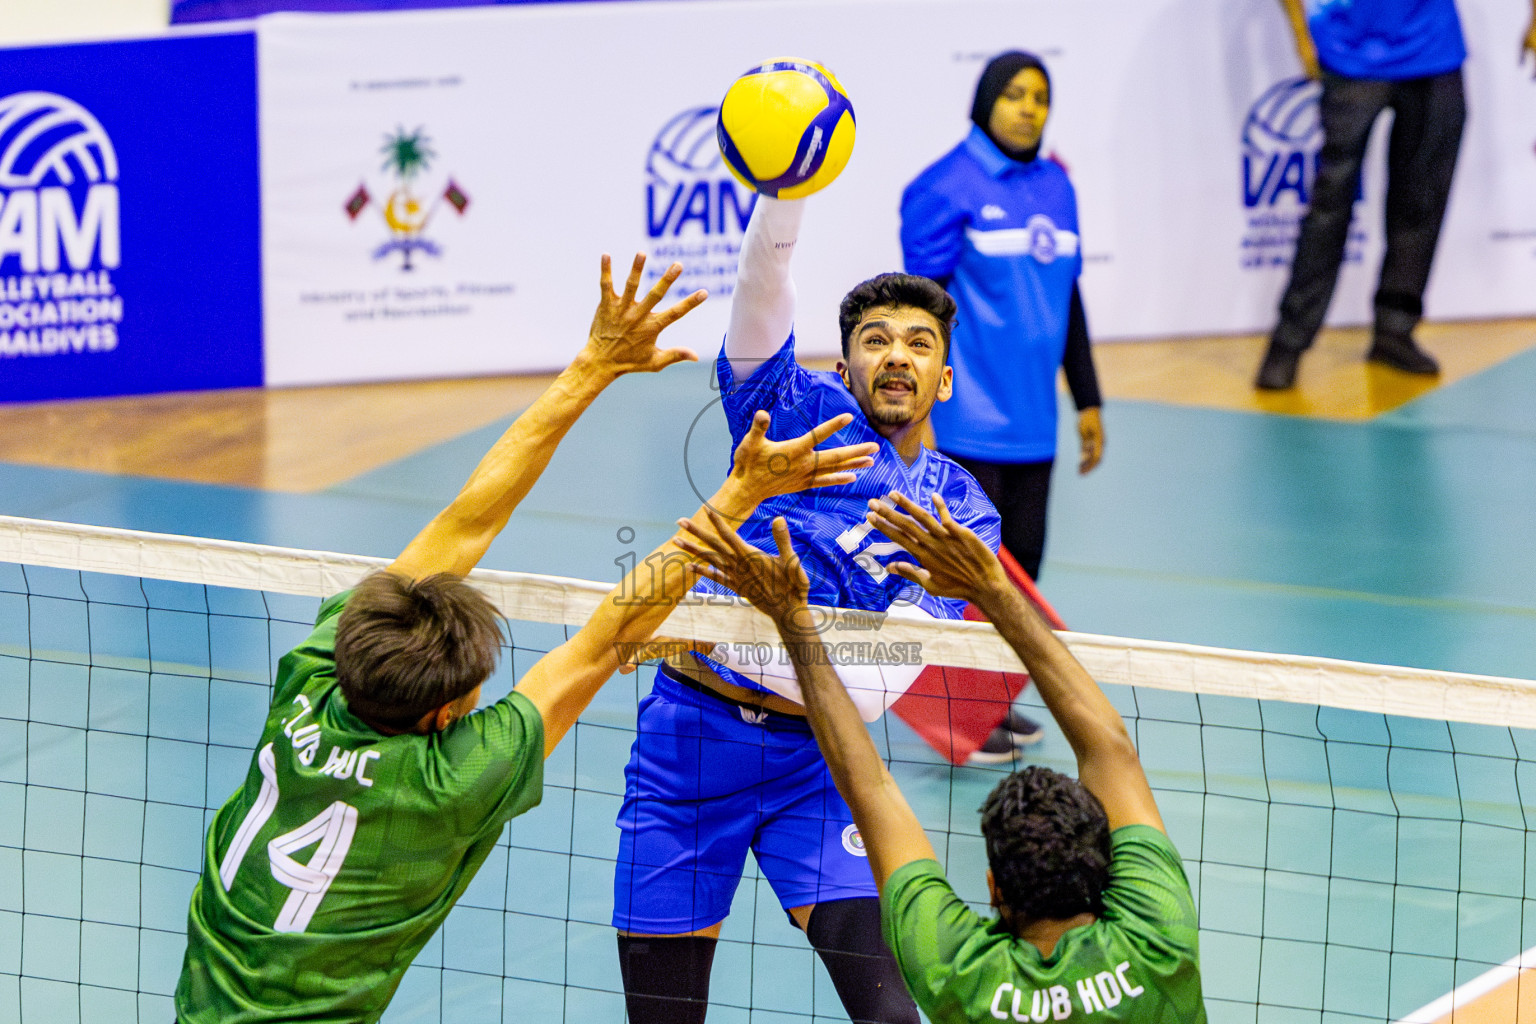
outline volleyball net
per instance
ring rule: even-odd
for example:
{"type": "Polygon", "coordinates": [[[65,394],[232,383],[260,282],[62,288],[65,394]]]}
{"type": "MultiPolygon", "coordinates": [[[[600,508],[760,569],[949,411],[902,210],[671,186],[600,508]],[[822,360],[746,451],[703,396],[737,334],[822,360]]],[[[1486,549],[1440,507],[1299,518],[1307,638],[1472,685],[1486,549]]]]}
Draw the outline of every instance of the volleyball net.
{"type": "MultiPolygon", "coordinates": [[[[1536,793],[1536,682],[1064,633],[1064,639],[1126,717],[1200,905],[1203,983],[1211,1022],[1536,1022],[1536,861],[1527,835],[1536,793]]],[[[211,815],[243,781],[267,710],[276,661],[309,633],[320,598],[346,589],[384,560],[0,517],[0,1021],[167,1021],[184,950],[186,913],[211,815]]],[[[512,822],[459,904],[407,974],[385,1021],[622,1021],[624,1007],[610,920],[618,811],[638,700],[651,686],[646,669],[611,681],[548,763],[542,805],[512,822]]],[[[845,1021],[830,980],[750,863],[716,953],[710,1021],[845,1021]]],[[[955,767],[938,758],[904,725],[888,714],[871,729],[963,898],[986,907],[985,858],[974,809],[1007,768],[955,767]]],[[[482,570],[471,577],[509,619],[509,645],[485,699],[499,698],[534,661],[582,624],[612,584],[482,570]]],[[[988,624],[906,618],[898,612],[878,620],[857,614],[847,622],[881,644],[918,644],[926,664],[1018,672],[1019,662],[988,624]]],[[[743,605],[683,604],[662,632],[773,649],[778,639],[769,621],[743,605]]],[[[1068,746],[1049,724],[1047,740],[1029,752],[1030,761],[1073,771],[1068,746]]]]}

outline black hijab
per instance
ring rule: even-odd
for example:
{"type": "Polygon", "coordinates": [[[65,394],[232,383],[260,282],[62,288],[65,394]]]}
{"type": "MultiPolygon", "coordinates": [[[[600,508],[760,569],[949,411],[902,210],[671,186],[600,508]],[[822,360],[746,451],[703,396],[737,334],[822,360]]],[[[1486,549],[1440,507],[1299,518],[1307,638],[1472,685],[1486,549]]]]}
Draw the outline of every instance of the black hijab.
{"type": "Polygon", "coordinates": [[[1020,71],[1030,68],[1038,70],[1045,79],[1048,93],[1050,89],[1050,75],[1038,56],[1022,51],[1008,51],[997,56],[988,63],[979,79],[971,112],[971,120],[1007,155],[1021,163],[1035,160],[1039,150],[1038,144],[1027,150],[1014,150],[1005,146],[991,134],[989,122],[995,104],[1008,84],[1020,71]]]}

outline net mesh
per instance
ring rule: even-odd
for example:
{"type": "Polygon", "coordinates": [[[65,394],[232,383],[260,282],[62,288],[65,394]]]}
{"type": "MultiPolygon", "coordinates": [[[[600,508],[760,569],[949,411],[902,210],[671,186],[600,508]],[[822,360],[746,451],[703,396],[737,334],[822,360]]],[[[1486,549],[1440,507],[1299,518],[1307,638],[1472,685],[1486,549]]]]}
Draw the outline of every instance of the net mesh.
{"type": "MultiPolygon", "coordinates": [[[[1536,698],[1525,682],[1069,634],[1070,643],[1127,719],[1201,907],[1203,981],[1211,1021],[1536,1021],[1525,976],[1536,926],[1528,804],[1536,795],[1536,698]]],[[[211,815],[244,778],[268,703],[277,660],[308,633],[321,596],[349,587],[378,560],[9,519],[0,521],[0,1021],[167,1021],[185,946],[185,915],[211,815]]],[[[650,686],[649,670],[611,681],[548,764],[543,804],[513,822],[444,926],[409,971],[384,1020],[623,1020],[623,1004],[611,927],[615,826],[638,699],[650,686]]],[[[710,1021],[846,1020],[830,981],[750,862],[716,955],[710,1021]]],[[[985,860],[974,811],[1004,769],[952,768],[888,714],[873,731],[962,897],[985,906],[985,860]]],[[[506,573],[474,576],[509,617],[511,644],[485,695],[493,700],[587,616],[608,585],[506,573]]],[[[926,662],[1016,670],[1017,661],[986,624],[926,623],[891,617],[880,629],[882,640],[921,643],[926,662]]],[[[768,623],[742,607],[684,607],[668,634],[769,643],[768,623]]],[[[1052,736],[1030,760],[1071,771],[1066,744],[1052,736]]]]}

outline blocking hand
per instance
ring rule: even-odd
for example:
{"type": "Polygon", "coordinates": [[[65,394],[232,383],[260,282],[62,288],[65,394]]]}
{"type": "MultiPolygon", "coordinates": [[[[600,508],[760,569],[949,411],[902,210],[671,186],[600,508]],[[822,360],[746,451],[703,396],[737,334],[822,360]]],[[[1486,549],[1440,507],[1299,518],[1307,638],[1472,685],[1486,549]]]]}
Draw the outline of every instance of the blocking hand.
{"type": "Polygon", "coordinates": [[[787,525],[783,517],[774,518],[772,527],[778,555],[770,555],[746,542],[712,509],[706,509],[707,523],[696,522],[697,518],[678,522],[683,531],[674,541],[681,549],[703,563],[697,571],[733,591],[779,623],[796,626],[800,611],[807,606],[808,580],[798,557],[793,550],[787,525]]]}
{"type": "Polygon", "coordinates": [[[917,583],[934,596],[965,599],[980,605],[983,594],[990,589],[1011,586],[999,559],[974,532],[954,520],[941,496],[934,495],[932,501],[938,513],[937,518],[902,493],[892,492],[885,501],[871,500],[867,521],[917,559],[920,565],[897,561],[887,564],[888,570],[917,583]]]}
{"type": "Polygon", "coordinates": [[[615,375],[634,372],[655,372],[681,361],[697,361],[697,354],[686,348],[660,349],[655,345],[660,332],[701,304],[708,295],[701,289],[657,314],[654,310],[683,271],[681,264],[673,263],[647,294],[641,300],[636,298],[646,260],[643,254],[636,255],[622,296],[613,291],[610,255],[604,254],[601,259],[600,298],[589,332],[589,337],[584,353],[594,360],[596,368],[615,375]]]}
{"type": "Polygon", "coordinates": [[[774,441],[766,438],[771,416],[760,409],[755,415],[751,428],[736,448],[730,477],[760,501],[772,496],[853,482],[856,470],[871,466],[879,444],[871,442],[821,450],[815,447],[852,422],[852,414],[845,413],[824,422],[799,437],[784,441],[774,441]]]}

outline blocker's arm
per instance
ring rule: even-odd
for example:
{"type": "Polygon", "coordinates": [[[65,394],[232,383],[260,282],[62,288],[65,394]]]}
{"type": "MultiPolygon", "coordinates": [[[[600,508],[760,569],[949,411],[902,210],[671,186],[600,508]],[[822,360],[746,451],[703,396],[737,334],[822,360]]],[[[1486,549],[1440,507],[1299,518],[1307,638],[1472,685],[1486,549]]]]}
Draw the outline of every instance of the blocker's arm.
{"type": "MultiPolygon", "coordinates": [[[[691,557],[674,537],[641,562],[623,583],[615,589],[574,637],[539,660],[516,687],[533,702],[543,716],[547,757],[603,684],[625,662],[637,644],[647,642],[695,580],[691,557]]],[[[768,441],[769,413],[758,411],[751,428],[735,452],[732,471],[719,490],[694,516],[694,521],[723,514],[739,527],[764,499],[780,494],[853,482],[855,472],[870,465],[878,445],[871,443],[819,450],[815,447],[852,421],[846,413],[824,422],[802,436],[780,442],[768,441]]]]}
{"type": "Polygon", "coordinates": [[[655,343],[660,332],[703,302],[706,292],[698,291],[659,313],[653,311],[683,270],[675,262],[645,297],[635,299],[646,258],[636,255],[622,296],[613,291],[610,258],[605,253],[601,261],[601,296],[584,349],[531,406],[523,412],[484,456],[456,498],[417,535],[388,569],[411,579],[446,572],[462,576],[474,568],[548,464],[561,439],[597,397],[616,378],[630,372],[655,372],[680,361],[698,359],[689,349],[659,349],[655,343]]]}
{"type": "Polygon", "coordinates": [[[895,491],[889,497],[900,510],[882,502],[872,502],[869,522],[917,558],[919,565],[895,561],[888,569],[916,582],[937,596],[966,598],[979,607],[1023,661],[1039,693],[1071,745],[1078,761],[1079,781],[1103,803],[1111,828],[1138,823],[1164,829],[1153,795],[1124,721],[1101,689],[1009,579],[997,557],[975,533],[953,519],[941,497],[933,497],[936,516],[895,491]]]}
{"type": "Polygon", "coordinates": [[[806,603],[808,580],[792,547],[787,524],[781,516],[772,522],[778,554],[772,557],[746,543],[717,516],[710,513],[708,528],[694,518],[677,540],[680,547],[704,563],[699,571],[748,599],[774,621],[795,668],[807,716],[837,788],[849,806],[864,843],[877,886],[883,887],[890,876],[905,863],[935,857],[930,841],[878,754],[863,720],[833,666],[806,603]]]}

